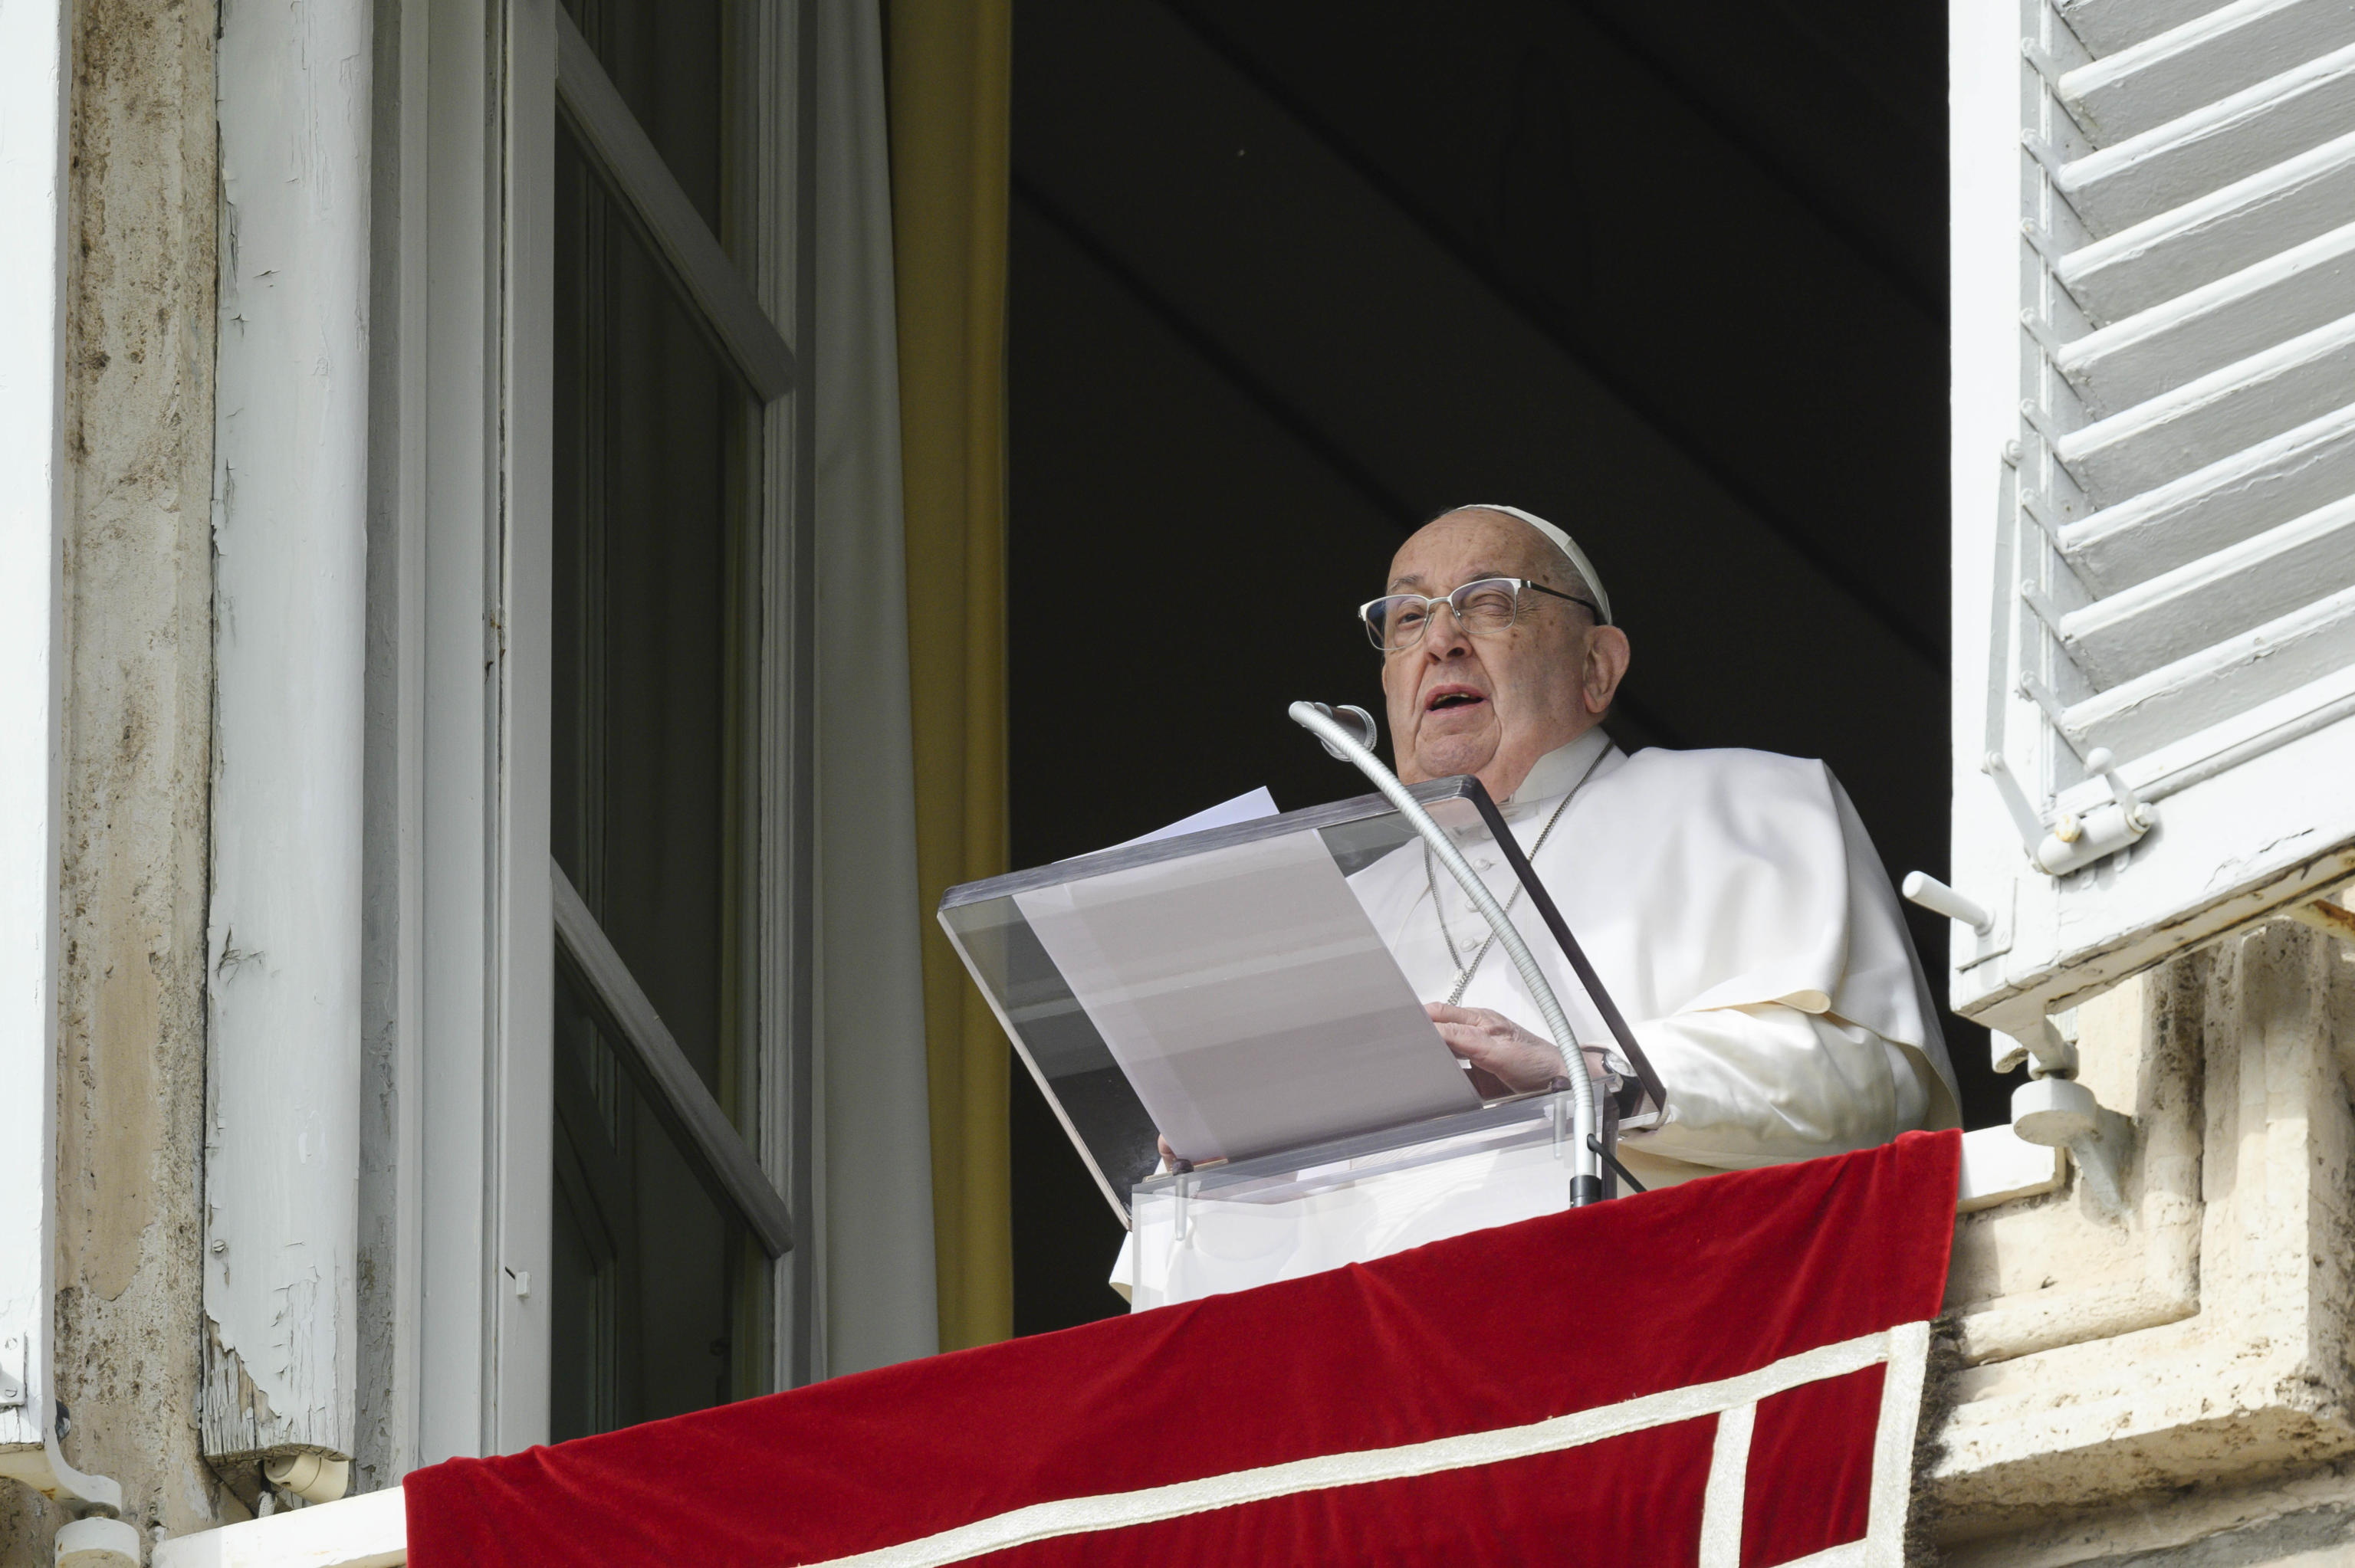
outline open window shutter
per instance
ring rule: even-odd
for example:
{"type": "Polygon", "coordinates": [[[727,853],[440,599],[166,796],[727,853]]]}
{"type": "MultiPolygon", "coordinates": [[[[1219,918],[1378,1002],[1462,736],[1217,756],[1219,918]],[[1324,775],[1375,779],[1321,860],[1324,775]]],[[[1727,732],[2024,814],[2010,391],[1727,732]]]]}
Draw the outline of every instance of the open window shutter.
{"type": "Polygon", "coordinates": [[[1955,1005],[2007,1033],[2220,931],[2323,889],[2355,866],[2355,0],[2026,0],[1954,8],[1955,669],[1955,884],[1969,907],[1955,926],[1955,1005]]]}

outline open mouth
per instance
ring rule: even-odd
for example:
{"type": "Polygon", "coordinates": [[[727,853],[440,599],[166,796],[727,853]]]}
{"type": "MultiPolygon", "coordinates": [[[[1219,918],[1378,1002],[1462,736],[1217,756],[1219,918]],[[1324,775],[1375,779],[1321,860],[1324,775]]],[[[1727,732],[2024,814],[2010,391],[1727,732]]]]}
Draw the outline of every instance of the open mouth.
{"type": "Polygon", "coordinates": [[[1437,712],[1466,708],[1482,705],[1487,701],[1485,694],[1471,687],[1460,685],[1446,685],[1436,688],[1425,697],[1425,712],[1437,712]]]}

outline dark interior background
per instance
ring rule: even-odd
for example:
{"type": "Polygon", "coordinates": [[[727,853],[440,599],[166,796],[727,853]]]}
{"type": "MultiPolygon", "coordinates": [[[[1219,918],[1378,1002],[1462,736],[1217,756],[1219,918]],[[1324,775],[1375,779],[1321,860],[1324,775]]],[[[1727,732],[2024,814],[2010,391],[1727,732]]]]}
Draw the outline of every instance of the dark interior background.
{"type": "MultiPolygon", "coordinates": [[[[1408,531],[1443,506],[1489,500],[1528,507],[1572,530],[1598,563],[1636,652],[1613,730],[1626,747],[1754,747],[1828,759],[1852,794],[1892,874],[1945,868],[1947,810],[1945,6],[1936,0],[1021,0],[1016,12],[1009,377],[1013,853],[1021,866],[1102,848],[1263,783],[1286,810],[1364,791],[1284,715],[1290,700],[1356,701],[1380,713],[1377,660],[1350,618],[1408,531]]],[[[1122,1233],[1019,1066],[1012,1097],[1018,1330],[1035,1333],[1121,1310],[1103,1281],[1122,1233]]],[[[2005,1119],[1980,1031],[1947,1021],[1971,1126],[2005,1119]]],[[[1943,972],[1945,923],[1918,917],[1915,939],[1943,972]]]]}

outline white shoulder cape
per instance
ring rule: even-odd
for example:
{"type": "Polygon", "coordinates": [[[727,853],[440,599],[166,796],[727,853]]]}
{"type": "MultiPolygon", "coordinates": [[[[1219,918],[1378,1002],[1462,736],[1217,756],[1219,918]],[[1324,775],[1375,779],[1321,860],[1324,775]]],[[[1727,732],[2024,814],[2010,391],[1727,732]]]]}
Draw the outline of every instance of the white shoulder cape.
{"type": "MultiPolygon", "coordinates": [[[[1621,1012],[1632,1025],[1684,1012],[1776,1003],[1864,1028],[1922,1059],[1948,1099],[1931,1107],[1929,1126],[1957,1126],[1958,1094],[1929,991],[1888,876],[1848,796],[1823,763],[1747,750],[1618,752],[1595,730],[1540,762],[1530,782],[1554,793],[1532,800],[1527,785],[1508,816],[1525,852],[1535,842],[1564,788],[1603,752],[1532,863],[1621,1012]]],[[[1442,869],[1434,890],[1418,842],[1357,873],[1351,884],[1424,1000],[1444,1000],[1454,982],[1456,957],[1467,958],[1487,931],[1442,869]]],[[[1527,899],[1512,911],[1583,1044],[1608,1044],[1609,1033],[1527,899]]],[[[1492,1007],[1532,1027],[1540,1017],[1504,952],[1492,950],[1480,966],[1463,1005],[1492,1007]]],[[[1514,885],[1501,858],[1471,840],[1462,845],[1501,899],[1514,885]]]]}

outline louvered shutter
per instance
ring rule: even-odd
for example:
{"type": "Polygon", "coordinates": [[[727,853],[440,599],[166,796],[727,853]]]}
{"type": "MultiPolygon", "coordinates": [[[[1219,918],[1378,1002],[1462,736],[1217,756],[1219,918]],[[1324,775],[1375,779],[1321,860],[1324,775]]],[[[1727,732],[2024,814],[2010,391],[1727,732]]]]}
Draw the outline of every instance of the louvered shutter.
{"type": "Polygon", "coordinates": [[[2164,957],[2344,878],[2355,856],[2355,0],[2030,0],[1953,7],[1955,748],[1954,884],[1969,905],[1954,927],[1955,1005],[2009,1033],[2164,957]]]}

